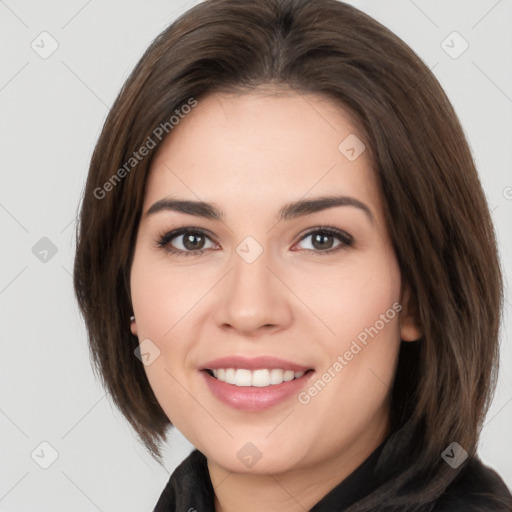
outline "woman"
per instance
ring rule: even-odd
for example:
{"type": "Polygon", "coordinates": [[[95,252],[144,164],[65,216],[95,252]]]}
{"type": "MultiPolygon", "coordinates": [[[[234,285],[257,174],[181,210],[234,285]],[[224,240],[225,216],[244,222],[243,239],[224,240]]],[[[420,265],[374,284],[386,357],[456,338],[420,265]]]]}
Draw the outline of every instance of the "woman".
{"type": "Polygon", "coordinates": [[[333,0],[260,0],[253,2],[206,0],[183,15],[155,40],[129,77],[110,112],[93,155],[81,209],[74,274],[75,292],[86,323],[95,364],[114,400],[157,461],[168,426],[175,425],[196,448],[173,473],[154,511],[302,510],[403,511],[512,510],[512,496],[499,476],[479,460],[476,450],[480,430],[495,386],[502,287],[493,226],[471,154],[456,116],[437,80],[411,49],[382,25],[349,5],[333,0]]]}

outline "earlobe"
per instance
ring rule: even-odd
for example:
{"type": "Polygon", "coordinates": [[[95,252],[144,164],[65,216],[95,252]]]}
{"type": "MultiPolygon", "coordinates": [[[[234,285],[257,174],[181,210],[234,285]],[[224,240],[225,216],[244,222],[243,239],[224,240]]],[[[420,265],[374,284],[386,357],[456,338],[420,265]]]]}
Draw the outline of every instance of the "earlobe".
{"type": "Polygon", "coordinates": [[[404,341],[416,341],[421,338],[422,334],[419,324],[418,313],[411,295],[409,287],[406,286],[403,291],[401,305],[402,303],[402,309],[400,313],[400,338],[404,341]]]}
{"type": "Polygon", "coordinates": [[[400,337],[402,341],[418,341],[421,337],[421,332],[417,326],[414,320],[409,317],[401,319],[400,337]]]}
{"type": "Polygon", "coordinates": [[[136,322],[134,316],[131,316],[130,319],[130,328],[133,335],[138,336],[138,331],[136,322]]]}

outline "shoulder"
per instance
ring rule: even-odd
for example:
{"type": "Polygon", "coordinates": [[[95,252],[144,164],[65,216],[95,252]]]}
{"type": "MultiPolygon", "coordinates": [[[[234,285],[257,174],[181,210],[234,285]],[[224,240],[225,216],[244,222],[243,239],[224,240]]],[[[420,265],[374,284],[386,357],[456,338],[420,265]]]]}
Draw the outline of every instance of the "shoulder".
{"type": "Polygon", "coordinates": [[[448,487],[438,500],[431,512],[456,512],[460,511],[469,512],[512,512],[512,496],[506,485],[496,471],[484,465],[479,458],[475,457],[467,460],[457,477],[448,487]]]}

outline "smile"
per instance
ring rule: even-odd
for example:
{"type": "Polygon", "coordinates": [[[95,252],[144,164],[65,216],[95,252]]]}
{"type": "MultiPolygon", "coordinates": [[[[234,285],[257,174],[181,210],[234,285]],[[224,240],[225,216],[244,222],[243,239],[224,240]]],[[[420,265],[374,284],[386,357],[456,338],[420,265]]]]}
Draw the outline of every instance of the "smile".
{"type": "Polygon", "coordinates": [[[279,369],[263,369],[253,370],[228,368],[226,369],[220,368],[215,370],[217,378],[212,370],[206,369],[199,372],[205,380],[208,389],[217,400],[235,409],[250,411],[261,411],[278,405],[295,396],[303,390],[315,373],[312,369],[305,371],[294,372],[290,370],[286,371],[279,369]],[[235,382],[227,382],[227,379],[235,382]]]}
{"type": "Polygon", "coordinates": [[[301,378],[306,372],[302,371],[294,372],[293,370],[273,369],[258,369],[252,371],[248,369],[222,368],[209,370],[214,377],[220,381],[241,387],[267,387],[272,385],[276,385],[296,379],[301,378]]]}

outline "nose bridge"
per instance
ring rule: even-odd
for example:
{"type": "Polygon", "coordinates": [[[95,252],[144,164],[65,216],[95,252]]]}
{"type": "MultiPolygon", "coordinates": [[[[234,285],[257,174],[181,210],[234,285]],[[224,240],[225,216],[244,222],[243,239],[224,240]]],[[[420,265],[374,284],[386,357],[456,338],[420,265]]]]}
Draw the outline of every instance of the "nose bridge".
{"type": "Polygon", "coordinates": [[[229,325],[240,331],[249,332],[268,325],[278,326],[288,322],[290,318],[290,312],[284,287],[269,269],[272,265],[268,251],[252,237],[246,237],[236,248],[232,256],[230,268],[232,268],[223,285],[221,305],[218,310],[218,323],[225,325],[229,325]]]}
{"type": "Polygon", "coordinates": [[[233,255],[233,270],[231,278],[232,295],[242,292],[244,296],[249,297],[252,295],[268,293],[268,289],[273,285],[270,281],[271,273],[268,268],[269,264],[267,251],[263,251],[259,254],[255,254],[255,249],[251,247],[247,248],[247,244],[240,244],[236,251],[236,255],[233,255]]]}

